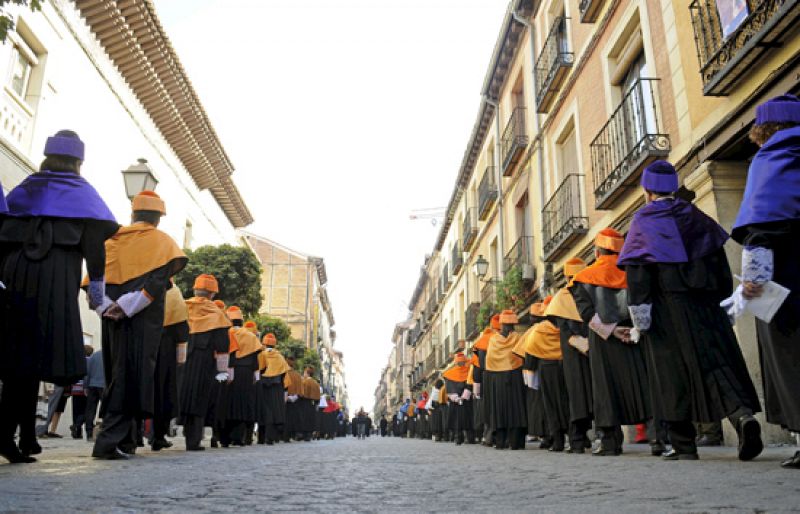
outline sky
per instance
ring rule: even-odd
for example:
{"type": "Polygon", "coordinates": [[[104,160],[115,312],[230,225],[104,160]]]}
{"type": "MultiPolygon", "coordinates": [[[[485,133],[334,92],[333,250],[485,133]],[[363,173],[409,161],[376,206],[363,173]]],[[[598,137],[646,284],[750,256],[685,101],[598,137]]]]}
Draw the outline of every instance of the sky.
{"type": "Polygon", "coordinates": [[[408,317],[408,304],[426,254],[431,252],[439,229],[428,220],[409,220],[411,210],[446,207],[480,104],[480,91],[508,0],[154,0],[160,19],[235,169],[233,178],[256,220],[248,230],[300,252],[325,258],[337,339],[334,347],[343,352],[351,409],[373,409],[375,389],[390,352],[393,326],[408,317]]]}

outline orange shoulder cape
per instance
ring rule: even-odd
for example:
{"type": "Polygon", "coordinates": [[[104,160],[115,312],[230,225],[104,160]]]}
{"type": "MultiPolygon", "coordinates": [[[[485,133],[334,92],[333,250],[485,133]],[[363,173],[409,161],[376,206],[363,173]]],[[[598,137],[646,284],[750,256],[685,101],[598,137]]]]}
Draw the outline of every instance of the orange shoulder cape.
{"type": "Polygon", "coordinates": [[[188,311],[188,321],[190,329],[190,334],[206,332],[220,328],[227,328],[231,326],[230,322],[225,316],[221,309],[215,305],[213,301],[203,297],[194,297],[185,301],[188,311]]]}
{"type": "Polygon", "coordinates": [[[263,349],[261,342],[256,334],[242,327],[232,327],[229,331],[229,353],[236,352],[236,358],[242,358],[252,354],[263,349]]]}
{"type": "Polygon", "coordinates": [[[167,290],[165,300],[165,313],[163,326],[169,326],[188,320],[188,309],[180,290],[177,286],[173,285],[174,286],[167,290]]]}
{"type": "Polygon", "coordinates": [[[529,354],[541,359],[552,360],[562,360],[562,353],[560,343],[560,332],[558,328],[549,321],[544,321],[535,325],[531,328],[532,334],[527,338],[525,351],[529,354]]]}
{"type": "Polygon", "coordinates": [[[321,395],[320,394],[320,388],[319,383],[314,379],[310,377],[303,379],[302,390],[302,397],[313,400],[319,400],[321,395]]]}
{"type": "Polygon", "coordinates": [[[469,366],[461,366],[453,365],[445,371],[442,375],[445,379],[455,382],[466,382],[469,372],[469,366]]]}
{"type": "Polygon", "coordinates": [[[581,271],[574,277],[573,281],[604,287],[615,289],[627,289],[626,273],[617,266],[618,255],[600,255],[593,264],[581,271]]]}
{"type": "Polygon", "coordinates": [[[520,335],[513,331],[507,338],[498,333],[492,336],[489,342],[486,358],[486,370],[491,371],[510,371],[521,367],[523,363],[522,358],[515,354],[514,350],[519,342],[520,335]]]}
{"type": "Polygon", "coordinates": [[[286,388],[289,395],[301,395],[303,388],[303,378],[297,371],[293,370],[289,370],[286,374],[284,380],[284,384],[286,388]]]}
{"type": "Polygon", "coordinates": [[[545,316],[553,316],[576,321],[582,321],[573,297],[567,288],[562,288],[555,295],[545,311],[545,316]]]}
{"type": "Polygon", "coordinates": [[[488,347],[489,339],[497,332],[490,328],[486,328],[478,338],[473,345],[473,350],[481,350],[485,351],[488,347]]]}
{"type": "Polygon", "coordinates": [[[265,377],[274,377],[286,373],[292,369],[288,364],[284,358],[278,351],[273,349],[272,351],[263,350],[259,355],[258,359],[259,363],[259,369],[266,369],[261,375],[265,377]]]}
{"type": "Polygon", "coordinates": [[[105,280],[107,284],[121,284],[171,263],[170,277],[174,275],[184,268],[188,260],[184,253],[169,235],[146,223],[137,223],[122,228],[113,236],[105,242],[106,257],[105,280]]]}

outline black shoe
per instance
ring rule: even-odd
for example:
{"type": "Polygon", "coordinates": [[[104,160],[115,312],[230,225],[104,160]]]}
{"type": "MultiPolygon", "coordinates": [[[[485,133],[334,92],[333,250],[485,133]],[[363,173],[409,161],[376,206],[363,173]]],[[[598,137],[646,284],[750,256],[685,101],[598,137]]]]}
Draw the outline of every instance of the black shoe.
{"type": "Polygon", "coordinates": [[[125,445],[119,445],[118,448],[119,450],[129,456],[134,456],[136,452],[137,446],[138,445],[132,444],[129,444],[125,445]]]}
{"type": "Polygon", "coordinates": [[[753,459],[759,455],[763,449],[763,443],[761,439],[761,432],[760,425],[756,419],[751,415],[744,415],[739,420],[739,435],[738,458],[743,461],[748,461],[753,459]]]}
{"type": "Polygon", "coordinates": [[[42,453],[42,447],[35,441],[28,443],[20,441],[19,446],[19,451],[25,456],[37,455],[42,453]]]}
{"type": "Polygon", "coordinates": [[[210,443],[210,447],[213,448],[217,448],[219,447],[218,440],[214,437],[212,437],[210,443]]]}
{"type": "Polygon", "coordinates": [[[666,448],[663,443],[657,442],[659,443],[651,443],[650,447],[651,449],[651,455],[654,456],[661,456],[666,452],[666,448]]]}
{"type": "Polygon", "coordinates": [[[601,445],[591,453],[594,456],[619,456],[622,452],[618,449],[606,449],[601,445]]]}
{"type": "Polygon", "coordinates": [[[186,451],[204,451],[205,449],[205,447],[199,446],[200,445],[192,447],[188,447],[187,446],[186,451]]]}
{"type": "Polygon", "coordinates": [[[580,443],[572,446],[571,446],[569,450],[567,450],[567,453],[574,454],[584,454],[586,450],[587,449],[583,446],[583,442],[580,443]]]}
{"type": "Polygon", "coordinates": [[[542,438],[540,443],[539,445],[539,449],[548,449],[552,447],[553,446],[553,442],[552,438],[542,438]]]}
{"type": "Polygon", "coordinates": [[[781,462],[781,467],[788,469],[800,469],[800,451],[797,451],[794,456],[781,462]]]}
{"type": "Polygon", "coordinates": [[[697,453],[678,453],[676,450],[672,449],[662,454],[663,460],[670,461],[685,460],[692,461],[696,461],[700,459],[697,453]]]}
{"type": "Polygon", "coordinates": [[[10,464],[27,463],[32,463],[37,461],[37,459],[23,454],[13,442],[10,445],[0,448],[0,455],[8,460],[10,464]]]}
{"type": "Polygon", "coordinates": [[[113,451],[114,452],[108,453],[97,454],[93,453],[92,456],[93,458],[101,460],[126,460],[130,458],[128,454],[125,453],[118,448],[113,451]]]}
{"type": "Polygon", "coordinates": [[[704,435],[697,439],[696,446],[699,447],[705,447],[720,446],[722,445],[722,441],[718,439],[710,437],[708,435],[704,435]]]}
{"type": "Polygon", "coordinates": [[[49,438],[61,438],[64,437],[54,432],[47,432],[45,435],[49,438]]]}
{"type": "Polygon", "coordinates": [[[152,443],[151,442],[151,447],[152,451],[160,451],[160,450],[172,447],[172,443],[164,439],[154,439],[152,443]]]}

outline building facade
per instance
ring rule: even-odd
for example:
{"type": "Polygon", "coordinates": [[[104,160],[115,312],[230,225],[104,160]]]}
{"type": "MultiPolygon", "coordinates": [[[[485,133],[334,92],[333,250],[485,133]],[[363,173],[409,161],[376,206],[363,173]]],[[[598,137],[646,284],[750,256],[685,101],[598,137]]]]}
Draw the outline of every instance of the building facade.
{"type": "MultiPolygon", "coordinates": [[[[729,231],[741,201],[749,160],[757,149],[745,136],[754,119],[755,106],[775,95],[800,92],[800,1],[748,0],[740,2],[689,0],[511,0],[485,78],[477,116],[439,234],[412,296],[411,309],[412,388],[426,388],[462,340],[468,345],[488,322],[489,315],[507,307],[519,311],[523,326],[529,305],[563,285],[562,263],[575,255],[591,262],[594,234],[609,225],[625,233],[633,213],[645,202],[638,184],[643,167],[657,158],[673,162],[695,203],[729,231]]],[[[736,331],[749,368],[760,392],[761,380],[753,318],[739,320],[736,331]]],[[[773,426],[764,425],[768,440],[787,440],[789,435],[773,426]]],[[[729,256],[733,273],[739,272],[739,248],[729,242],[729,256]]]]}
{"type": "MultiPolygon", "coordinates": [[[[150,0],[130,0],[122,2],[52,0],[44,3],[40,12],[9,4],[3,8],[16,22],[7,42],[0,46],[0,68],[4,82],[0,97],[0,177],[5,193],[39,168],[46,138],[62,128],[76,131],[86,144],[86,159],[80,171],[104,199],[122,225],[130,221],[130,206],[121,172],[144,159],[158,182],[156,190],[166,201],[168,213],[159,226],[187,249],[206,244],[237,243],[235,229],[249,224],[253,220],[232,179],[233,168],[162,27],[150,0]]],[[[99,347],[101,339],[99,317],[81,300],[85,342],[99,347]]]]}

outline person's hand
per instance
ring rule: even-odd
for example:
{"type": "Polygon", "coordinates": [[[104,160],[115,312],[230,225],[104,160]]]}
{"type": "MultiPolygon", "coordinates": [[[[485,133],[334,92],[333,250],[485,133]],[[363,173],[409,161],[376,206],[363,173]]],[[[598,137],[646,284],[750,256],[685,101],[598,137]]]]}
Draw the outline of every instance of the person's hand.
{"type": "Polygon", "coordinates": [[[615,327],[613,331],[613,335],[624,343],[631,343],[631,335],[630,337],[631,327],[615,327]]]}
{"type": "Polygon", "coordinates": [[[103,316],[105,318],[111,319],[114,321],[119,321],[125,317],[125,313],[121,307],[115,302],[109,308],[104,311],[103,316]]]}
{"type": "Polygon", "coordinates": [[[749,300],[760,297],[763,293],[764,289],[763,283],[747,282],[743,282],[742,296],[746,299],[749,300]]]}

